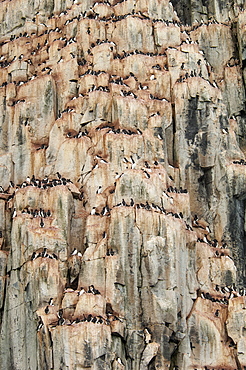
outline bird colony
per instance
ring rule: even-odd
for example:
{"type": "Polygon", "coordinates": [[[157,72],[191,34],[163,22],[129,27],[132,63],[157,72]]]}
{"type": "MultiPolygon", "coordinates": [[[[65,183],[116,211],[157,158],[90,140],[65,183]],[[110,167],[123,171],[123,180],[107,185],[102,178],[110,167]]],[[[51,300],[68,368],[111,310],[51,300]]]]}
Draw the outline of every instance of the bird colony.
{"type": "Polygon", "coordinates": [[[35,1],[31,0],[3,0],[0,4],[0,308],[0,370],[73,370],[77,369],[106,370],[229,370],[246,369],[246,229],[245,210],[246,188],[246,138],[245,121],[246,11],[241,1],[223,2],[216,0],[190,2],[158,0],[74,0],[35,1]]]}

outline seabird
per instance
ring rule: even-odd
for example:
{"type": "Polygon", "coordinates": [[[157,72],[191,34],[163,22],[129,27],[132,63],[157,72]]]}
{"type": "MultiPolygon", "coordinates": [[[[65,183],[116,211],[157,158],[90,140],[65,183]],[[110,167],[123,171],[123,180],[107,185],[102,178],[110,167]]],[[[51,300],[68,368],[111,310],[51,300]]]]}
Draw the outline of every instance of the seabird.
{"type": "Polygon", "coordinates": [[[85,321],[90,322],[91,322],[92,316],[90,313],[85,320],[85,321]]]}
{"type": "Polygon", "coordinates": [[[145,177],[149,179],[150,177],[150,176],[147,171],[146,171],[142,169],[145,175],[145,177]]]}
{"type": "Polygon", "coordinates": [[[39,317],[39,321],[37,329],[38,332],[44,325],[44,324],[41,317],[39,317]]]}
{"type": "Polygon", "coordinates": [[[100,294],[99,290],[95,289],[94,286],[95,285],[90,285],[88,289],[88,293],[91,293],[95,295],[100,294]]]}
{"type": "Polygon", "coordinates": [[[96,207],[93,207],[90,214],[93,215],[97,214],[96,213],[96,207]]]}
{"type": "Polygon", "coordinates": [[[49,306],[46,306],[45,311],[44,309],[46,315],[47,314],[49,313],[49,306]]]}
{"type": "Polygon", "coordinates": [[[99,315],[97,322],[98,324],[102,324],[103,322],[103,318],[100,316],[99,315]]]}
{"type": "Polygon", "coordinates": [[[217,239],[214,239],[212,243],[212,245],[215,249],[216,248],[219,246],[218,243],[217,239]]]}
{"type": "Polygon", "coordinates": [[[145,339],[145,343],[147,344],[151,342],[151,335],[148,329],[146,327],[144,330],[145,339]]]}
{"type": "Polygon", "coordinates": [[[44,223],[41,217],[40,226],[42,229],[44,227],[44,223]]]}
{"type": "Polygon", "coordinates": [[[71,254],[72,255],[77,255],[78,253],[77,249],[75,247],[73,251],[71,254]]]}
{"type": "Polygon", "coordinates": [[[146,210],[150,210],[151,208],[148,202],[146,200],[145,208],[146,210]]]}
{"type": "Polygon", "coordinates": [[[16,208],[14,208],[14,213],[13,211],[12,218],[13,218],[17,216],[16,208]]]}
{"type": "Polygon", "coordinates": [[[106,216],[107,214],[107,213],[111,212],[110,211],[107,205],[103,208],[103,209],[101,213],[102,216],[106,216]]]}
{"type": "Polygon", "coordinates": [[[61,326],[59,325],[64,325],[65,321],[66,320],[62,317],[61,316],[58,320],[58,325],[61,326]]]}
{"type": "Polygon", "coordinates": [[[206,234],[203,239],[203,240],[206,244],[210,244],[210,242],[207,237],[206,234]]]}
{"type": "Polygon", "coordinates": [[[99,186],[96,192],[96,194],[101,194],[102,190],[102,186],[99,186]]]}
{"type": "Polygon", "coordinates": [[[44,248],[43,252],[41,253],[41,257],[45,258],[46,257],[48,256],[47,252],[47,248],[44,248]]]}
{"type": "Polygon", "coordinates": [[[36,259],[37,257],[36,251],[35,253],[34,251],[31,257],[31,259],[32,261],[36,259]]]}
{"type": "Polygon", "coordinates": [[[78,293],[79,296],[85,293],[85,289],[82,287],[81,287],[79,292],[78,293]]]}
{"type": "Polygon", "coordinates": [[[117,361],[119,364],[124,366],[124,365],[121,359],[120,359],[118,356],[117,361]]]}
{"type": "Polygon", "coordinates": [[[72,322],[72,325],[80,322],[80,320],[81,319],[77,318],[72,322]]]}
{"type": "Polygon", "coordinates": [[[115,180],[119,179],[120,177],[124,175],[124,173],[118,174],[118,172],[116,172],[115,180]]]}
{"type": "Polygon", "coordinates": [[[63,314],[63,309],[59,309],[58,314],[57,312],[57,317],[60,318],[62,318],[63,314]]]}

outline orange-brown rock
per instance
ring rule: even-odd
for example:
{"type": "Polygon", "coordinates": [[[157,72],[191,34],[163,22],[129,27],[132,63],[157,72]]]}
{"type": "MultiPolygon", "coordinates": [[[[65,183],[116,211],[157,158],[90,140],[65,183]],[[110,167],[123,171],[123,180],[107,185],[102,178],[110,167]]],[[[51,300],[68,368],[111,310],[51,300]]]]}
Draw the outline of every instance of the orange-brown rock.
{"type": "Polygon", "coordinates": [[[222,1],[152,0],[85,0],[47,1],[5,0],[0,3],[0,314],[0,370],[47,369],[179,370],[246,369],[245,316],[245,265],[246,134],[245,127],[245,37],[246,9],[241,0],[222,1]]]}

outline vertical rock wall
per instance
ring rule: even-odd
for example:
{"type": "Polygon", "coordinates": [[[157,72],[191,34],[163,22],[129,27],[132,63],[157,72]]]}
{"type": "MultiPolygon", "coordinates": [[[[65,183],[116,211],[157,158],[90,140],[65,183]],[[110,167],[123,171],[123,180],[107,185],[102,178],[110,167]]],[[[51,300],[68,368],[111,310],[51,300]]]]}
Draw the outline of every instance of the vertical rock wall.
{"type": "Polygon", "coordinates": [[[0,226],[0,370],[110,369],[114,370],[193,369],[246,369],[246,278],[245,259],[246,140],[245,119],[246,11],[241,0],[178,1],[156,0],[95,1],[91,0],[59,0],[47,1],[5,0],[0,3],[0,226]]]}

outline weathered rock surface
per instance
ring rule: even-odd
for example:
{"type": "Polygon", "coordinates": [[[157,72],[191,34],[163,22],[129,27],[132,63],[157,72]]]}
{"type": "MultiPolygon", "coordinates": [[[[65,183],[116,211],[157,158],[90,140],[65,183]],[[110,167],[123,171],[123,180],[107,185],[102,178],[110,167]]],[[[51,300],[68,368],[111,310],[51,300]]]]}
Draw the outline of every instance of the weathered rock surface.
{"type": "Polygon", "coordinates": [[[0,319],[0,370],[71,369],[111,369],[115,370],[192,369],[246,369],[245,315],[246,301],[245,253],[246,145],[245,112],[246,8],[241,0],[222,1],[112,0],[106,2],[90,0],[43,1],[5,0],[0,3],[0,319]]]}

